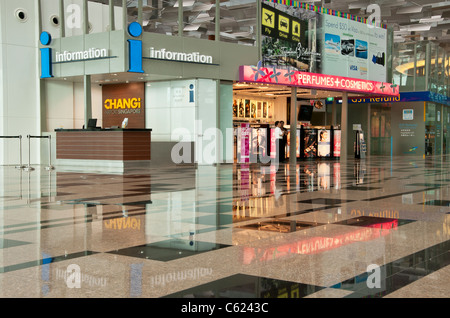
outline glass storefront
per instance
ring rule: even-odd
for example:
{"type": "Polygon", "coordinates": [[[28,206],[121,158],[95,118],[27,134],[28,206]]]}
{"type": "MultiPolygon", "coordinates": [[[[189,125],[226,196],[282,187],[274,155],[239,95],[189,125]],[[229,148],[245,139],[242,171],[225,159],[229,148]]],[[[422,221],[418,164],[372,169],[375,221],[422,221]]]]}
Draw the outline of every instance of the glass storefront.
{"type": "Polygon", "coordinates": [[[371,130],[370,135],[370,155],[389,155],[391,150],[391,108],[390,104],[371,104],[371,112],[370,116],[371,120],[370,126],[371,130]]]}
{"type": "Polygon", "coordinates": [[[450,95],[450,87],[449,66],[450,58],[445,49],[432,42],[426,41],[411,43],[395,43],[394,47],[393,66],[393,83],[399,85],[401,91],[429,91],[447,96],[450,95]]]}

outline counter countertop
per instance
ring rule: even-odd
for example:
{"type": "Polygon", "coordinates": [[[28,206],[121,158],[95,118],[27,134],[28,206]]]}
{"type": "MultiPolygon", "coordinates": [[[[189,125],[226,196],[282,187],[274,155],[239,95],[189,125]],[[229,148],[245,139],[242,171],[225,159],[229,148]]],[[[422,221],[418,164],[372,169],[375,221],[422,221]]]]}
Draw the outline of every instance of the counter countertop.
{"type": "Polygon", "coordinates": [[[104,128],[84,129],[65,129],[59,128],[54,130],[56,131],[54,132],[92,132],[94,131],[103,132],[120,131],[118,132],[125,131],[135,132],[138,131],[152,131],[152,129],[146,129],[124,128],[104,128]]]}

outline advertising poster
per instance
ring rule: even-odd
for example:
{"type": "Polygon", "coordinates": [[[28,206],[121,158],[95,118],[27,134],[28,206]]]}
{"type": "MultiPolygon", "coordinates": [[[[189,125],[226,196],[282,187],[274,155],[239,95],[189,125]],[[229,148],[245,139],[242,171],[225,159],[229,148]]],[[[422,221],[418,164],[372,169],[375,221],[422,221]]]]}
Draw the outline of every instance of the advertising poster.
{"type": "Polygon", "coordinates": [[[257,102],[255,100],[251,100],[250,103],[250,117],[252,118],[256,118],[257,112],[257,102]]]}
{"type": "MultiPolygon", "coordinates": [[[[291,7],[289,13],[284,12],[283,6],[278,6],[277,9],[267,4],[262,3],[261,19],[262,41],[262,61],[264,67],[277,66],[278,68],[311,71],[313,66],[320,63],[320,54],[315,51],[316,44],[314,42],[314,50],[308,47],[308,22],[311,18],[311,15],[318,16],[316,13],[312,13],[299,8],[295,8],[291,7]]],[[[311,38],[313,32],[309,32],[311,38]]]]}
{"type": "Polygon", "coordinates": [[[317,134],[316,130],[305,130],[304,133],[304,139],[303,141],[304,145],[304,149],[303,154],[305,158],[315,158],[317,155],[317,134]]]}
{"type": "Polygon", "coordinates": [[[246,99],[244,100],[245,116],[243,117],[247,118],[250,118],[250,100],[246,99]]]}
{"type": "Polygon", "coordinates": [[[258,157],[261,158],[262,156],[266,156],[267,146],[267,129],[263,127],[254,127],[251,131],[251,149],[252,159],[255,159],[255,163],[258,157]]]}
{"type": "Polygon", "coordinates": [[[341,131],[339,130],[334,130],[334,139],[333,152],[333,156],[336,157],[340,157],[341,145],[341,131]]]}
{"type": "Polygon", "coordinates": [[[330,130],[319,130],[318,150],[318,157],[330,157],[331,155],[330,136],[330,130]]]}
{"type": "Polygon", "coordinates": [[[244,100],[240,99],[238,101],[239,105],[238,112],[239,110],[238,117],[243,118],[245,117],[245,111],[243,101],[244,100]]]}
{"type": "Polygon", "coordinates": [[[322,32],[323,48],[322,61],[321,65],[322,69],[320,73],[382,82],[386,82],[386,76],[387,72],[385,59],[387,43],[387,30],[379,27],[370,27],[366,24],[348,19],[324,14],[322,18],[322,32]]]}
{"type": "Polygon", "coordinates": [[[262,102],[257,102],[257,118],[261,118],[262,116],[262,102]]]}
{"type": "MultiPolygon", "coordinates": [[[[297,130],[296,141],[296,156],[299,157],[300,155],[300,130],[297,130]]],[[[288,129],[287,140],[286,153],[286,157],[289,157],[290,155],[290,132],[288,129]]]]}

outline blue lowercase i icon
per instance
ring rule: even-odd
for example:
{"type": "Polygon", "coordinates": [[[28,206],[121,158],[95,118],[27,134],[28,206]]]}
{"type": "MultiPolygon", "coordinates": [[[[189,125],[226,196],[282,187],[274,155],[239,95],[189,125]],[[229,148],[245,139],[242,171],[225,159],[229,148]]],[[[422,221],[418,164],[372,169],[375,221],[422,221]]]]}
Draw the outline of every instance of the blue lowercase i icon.
{"type": "Polygon", "coordinates": [[[189,102],[192,103],[194,102],[194,85],[192,84],[190,84],[189,89],[189,102]]]}
{"type": "MultiPolygon", "coordinates": [[[[51,78],[53,77],[52,66],[52,49],[47,47],[48,48],[42,48],[40,49],[41,55],[41,78],[51,78]]],[[[42,32],[40,36],[40,43],[44,46],[48,46],[51,42],[52,39],[50,34],[47,32],[42,32]]]]}
{"type": "MultiPolygon", "coordinates": [[[[129,47],[129,68],[128,72],[144,73],[142,66],[142,41],[140,40],[128,39],[129,47]]],[[[128,33],[133,37],[139,37],[142,33],[142,26],[137,22],[132,22],[128,27],[128,33]]]]}

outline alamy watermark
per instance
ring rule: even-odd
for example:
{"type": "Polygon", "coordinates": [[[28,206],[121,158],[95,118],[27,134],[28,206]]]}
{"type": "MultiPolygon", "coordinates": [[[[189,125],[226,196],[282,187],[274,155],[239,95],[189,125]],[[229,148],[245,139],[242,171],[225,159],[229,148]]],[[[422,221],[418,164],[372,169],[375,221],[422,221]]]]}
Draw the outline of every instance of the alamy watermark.
{"type": "Polygon", "coordinates": [[[79,289],[84,284],[90,287],[98,286],[105,287],[107,284],[107,279],[103,277],[99,277],[87,274],[82,273],[79,265],[75,264],[70,264],[66,270],[60,269],[56,269],[56,277],[64,279],[68,288],[72,289],[75,288],[79,289]]]}
{"type": "Polygon", "coordinates": [[[276,143],[269,145],[270,141],[269,135],[260,134],[258,128],[253,136],[250,128],[239,128],[235,130],[232,128],[226,128],[223,132],[220,128],[211,127],[203,129],[201,120],[196,120],[194,131],[182,127],[174,129],[171,134],[171,141],[178,141],[171,149],[171,161],[176,164],[185,163],[211,164],[222,163],[234,163],[234,150],[239,153],[237,158],[239,163],[251,163],[278,164],[279,162],[276,149],[277,145],[276,143]],[[235,136],[237,145],[236,149],[234,142],[235,136]]]}
{"type": "Polygon", "coordinates": [[[381,289],[381,269],[379,265],[373,264],[371,264],[367,267],[366,271],[368,274],[367,281],[366,279],[366,284],[369,289],[381,289]]]}

